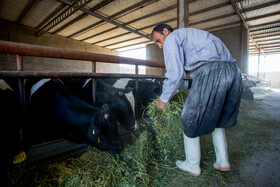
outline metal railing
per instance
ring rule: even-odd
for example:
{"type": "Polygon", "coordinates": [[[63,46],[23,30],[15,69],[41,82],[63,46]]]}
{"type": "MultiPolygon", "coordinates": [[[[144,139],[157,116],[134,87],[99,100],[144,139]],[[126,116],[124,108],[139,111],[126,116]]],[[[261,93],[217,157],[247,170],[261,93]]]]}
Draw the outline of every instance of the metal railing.
{"type": "MultiPolygon", "coordinates": [[[[18,78],[19,82],[19,88],[20,102],[24,111],[26,103],[25,96],[24,78],[51,78],[70,77],[75,78],[79,77],[86,78],[93,78],[93,103],[95,103],[95,93],[96,89],[95,78],[136,78],[136,93],[138,93],[138,78],[165,78],[161,75],[138,75],[138,65],[142,65],[151,67],[164,68],[165,66],[163,62],[146,60],[142,60],[111,55],[102,54],[87,52],[78,51],[52,47],[48,47],[36,45],[19,43],[12,42],[6,41],[0,41],[0,54],[5,54],[16,55],[17,67],[17,71],[0,71],[0,78],[10,77],[14,78],[18,78]],[[92,73],[78,72],[59,72],[45,71],[41,72],[31,71],[24,71],[23,66],[23,56],[44,57],[62,59],[67,59],[83,61],[92,61],[92,73]],[[135,65],[135,74],[123,74],[101,73],[96,73],[96,62],[101,62],[119,64],[128,64],[135,65]]],[[[136,104],[138,99],[136,96],[136,104]]]]}

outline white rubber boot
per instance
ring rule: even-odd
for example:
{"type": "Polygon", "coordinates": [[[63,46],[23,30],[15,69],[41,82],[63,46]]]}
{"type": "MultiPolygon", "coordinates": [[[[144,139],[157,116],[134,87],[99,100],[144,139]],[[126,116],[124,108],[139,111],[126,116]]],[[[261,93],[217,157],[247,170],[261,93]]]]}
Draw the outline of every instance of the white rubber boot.
{"type": "Polygon", "coordinates": [[[216,161],[213,166],[214,166],[215,169],[223,171],[230,171],[230,165],[228,159],[227,147],[227,143],[226,136],[224,128],[215,128],[215,129],[212,134],[213,141],[215,153],[216,155],[216,161]]]}
{"type": "Polygon", "coordinates": [[[194,176],[199,176],[201,173],[200,162],[201,158],[200,143],[200,139],[199,137],[193,138],[188,138],[184,133],[184,143],[186,160],[185,161],[181,161],[181,160],[176,161],[176,166],[181,170],[189,173],[194,176]]]}

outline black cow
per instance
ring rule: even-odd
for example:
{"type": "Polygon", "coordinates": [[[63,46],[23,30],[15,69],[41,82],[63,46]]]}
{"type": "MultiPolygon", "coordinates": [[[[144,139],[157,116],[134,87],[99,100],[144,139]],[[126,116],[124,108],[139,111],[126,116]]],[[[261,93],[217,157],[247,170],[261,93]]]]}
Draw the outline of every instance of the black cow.
{"type": "Polygon", "coordinates": [[[1,131],[1,162],[0,160],[1,168],[1,174],[3,181],[5,187],[8,180],[7,175],[7,168],[11,163],[12,165],[13,157],[20,153],[24,149],[23,147],[20,130],[23,122],[23,114],[20,106],[18,93],[4,80],[0,78],[0,109],[1,131]]]}
{"type": "MultiPolygon", "coordinates": [[[[134,108],[131,107],[131,102],[129,98],[134,96],[131,89],[121,89],[115,88],[105,83],[101,79],[97,79],[96,94],[96,101],[95,105],[100,106],[104,104],[108,104],[117,120],[126,130],[132,131],[136,129],[136,125],[135,121],[134,112],[133,113],[134,108]]],[[[74,79],[67,78],[61,79],[65,85],[69,90],[72,93],[81,99],[85,101],[90,104],[93,104],[92,89],[92,79],[78,78],[72,78],[74,79]]]]}
{"type": "Polygon", "coordinates": [[[28,80],[26,84],[27,95],[29,95],[31,100],[28,106],[28,113],[32,121],[32,126],[30,131],[33,136],[29,135],[27,136],[32,137],[35,135],[40,136],[47,133],[49,137],[53,134],[55,136],[59,135],[68,140],[78,143],[85,143],[114,154],[117,154],[121,152],[123,148],[123,144],[118,133],[116,120],[109,107],[106,103],[100,107],[96,107],[85,102],[77,98],[68,91],[60,80],[56,79],[43,79],[39,80],[28,80]]]}

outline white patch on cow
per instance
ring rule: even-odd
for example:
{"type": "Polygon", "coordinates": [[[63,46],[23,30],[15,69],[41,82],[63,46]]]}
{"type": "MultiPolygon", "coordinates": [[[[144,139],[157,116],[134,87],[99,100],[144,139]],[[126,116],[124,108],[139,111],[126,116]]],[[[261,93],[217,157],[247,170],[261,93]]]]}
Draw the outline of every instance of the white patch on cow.
{"type": "Polygon", "coordinates": [[[86,86],[91,79],[90,77],[89,79],[87,79],[82,87],[83,88],[86,86]]]}
{"type": "Polygon", "coordinates": [[[0,89],[3,90],[9,90],[13,91],[13,89],[2,79],[0,79],[0,89]]]}
{"type": "Polygon", "coordinates": [[[47,82],[51,80],[52,79],[41,79],[41,80],[37,82],[37,83],[33,85],[31,89],[30,97],[30,99],[32,95],[43,85],[47,82]]]}
{"type": "MultiPolygon", "coordinates": [[[[127,98],[131,105],[131,107],[135,118],[135,99],[131,90],[130,92],[125,94],[126,98],[127,98]]],[[[137,120],[135,120],[134,130],[136,130],[138,127],[137,120]]]]}
{"type": "Polygon", "coordinates": [[[120,79],[114,83],[113,87],[118,88],[124,89],[128,83],[128,81],[132,80],[133,79],[126,78],[122,78],[120,79]]]}

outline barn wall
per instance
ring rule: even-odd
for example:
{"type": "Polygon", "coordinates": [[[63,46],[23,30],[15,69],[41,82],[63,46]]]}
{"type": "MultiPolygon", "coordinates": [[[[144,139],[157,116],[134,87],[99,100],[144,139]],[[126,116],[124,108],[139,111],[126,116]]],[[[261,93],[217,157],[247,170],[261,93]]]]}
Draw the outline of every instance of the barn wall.
{"type": "MultiPolygon", "coordinates": [[[[238,26],[239,27],[235,27],[222,30],[218,31],[210,32],[221,39],[225,44],[228,48],[232,55],[237,61],[237,63],[241,69],[242,73],[247,73],[248,71],[248,38],[246,28],[245,30],[242,26],[243,34],[243,61],[241,64],[241,54],[240,47],[241,49],[240,40],[240,27],[238,26]]],[[[147,50],[146,54],[147,56],[147,60],[155,60],[164,61],[163,58],[163,54],[162,49],[159,49],[155,44],[151,44],[147,46],[147,50]]],[[[158,73],[159,73],[163,72],[160,69],[158,73]]],[[[149,72],[149,69],[146,71],[149,72]]]]}
{"type": "MultiPolygon", "coordinates": [[[[23,26],[0,20],[0,40],[22,43],[32,44],[44,46],[55,47],[73,50],[107,54],[117,55],[118,52],[103,48],[83,42],[80,42],[73,39],[67,38],[62,37],[54,34],[47,33],[41,36],[36,36],[34,30],[28,27],[23,26]]],[[[56,71],[61,72],[65,71],[76,72],[91,72],[91,62],[64,60],[48,58],[34,57],[27,57],[27,56],[23,58],[24,64],[24,70],[43,71],[56,71]]],[[[16,70],[16,59],[14,55],[6,55],[0,54],[0,70],[16,70]]],[[[97,63],[97,72],[108,72],[109,69],[111,73],[112,72],[119,72],[119,64],[113,64],[113,65],[106,63],[97,63]]]]}

